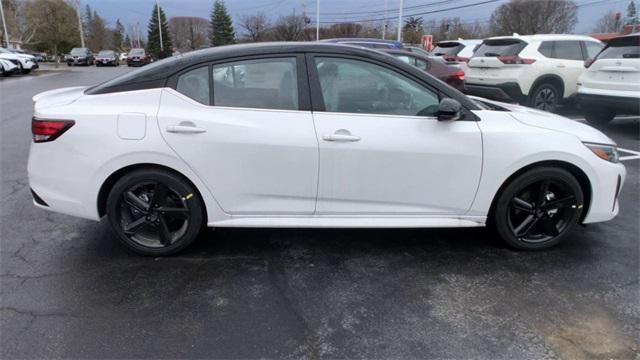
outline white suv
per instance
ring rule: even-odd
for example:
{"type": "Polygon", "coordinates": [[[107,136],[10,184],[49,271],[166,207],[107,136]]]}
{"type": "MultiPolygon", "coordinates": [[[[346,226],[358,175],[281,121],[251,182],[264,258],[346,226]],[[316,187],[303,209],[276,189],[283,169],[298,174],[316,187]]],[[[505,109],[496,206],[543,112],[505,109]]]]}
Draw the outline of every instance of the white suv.
{"type": "Polygon", "coordinates": [[[447,62],[457,62],[466,64],[473,55],[476,49],[482,44],[482,40],[474,39],[470,39],[466,40],[462,39],[456,40],[447,40],[438,42],[432,51],[431,54],[435,56],[442,56],[447,62]]]}
{"type": "Polygon", "coordinates": [[[595,57],[604,45],[598,40],[588,36],[576,35],[539,35],[521,36],[515,33],[514,36],[495,37],[484,40],[469,61],[466,76],[466,85],[467,93],[475,95],[504,101],[517,102],[543,110],[553,112],[561,103],[575,95],[577,88],[577,80],[584,70],[584,60],[595,57]]]}
{"type": "Polygon", "coordinates": [[[603,125],[612,120],[617,114],[640,115],[640,33],[635,33],[610,40],[605,48],[596,56],[585,62],[586,71],[579,77],[577,99],[584,112],[586,120],[592,124],[603,125]]]}

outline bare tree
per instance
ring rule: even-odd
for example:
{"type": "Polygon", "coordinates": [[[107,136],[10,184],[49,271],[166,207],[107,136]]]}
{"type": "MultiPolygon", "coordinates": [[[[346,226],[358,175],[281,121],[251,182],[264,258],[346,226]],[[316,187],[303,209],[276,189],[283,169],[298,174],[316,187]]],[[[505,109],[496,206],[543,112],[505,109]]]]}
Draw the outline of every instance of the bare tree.
{"type": "Polygon", "coordinates": [[[181,51],[194,50],[206,45],[207,45],[208,39],[209,22],[207,19],[198,17],[173,17],[169,19],[169,30],[174,46],[181,51]]]}
{"type": "Polygon", "coordinates": [[[53,54],[57,55],[65,53],[80,42],[76,12],[73,7],[61,0],[36,0],[25,3],[25,20],[28,27],[34,31],[33,41],[34,47],[39,50],[43,50],[52,51],[53,54]]]}
{"type": "Polygon", "coordinates": [[[574,27],[577,21],[577,6],[572,0],[510,0],[509,2],[498,7],[493,13],[491,17],[491,30],[494,35],[511,35],[512,33],[527,34],[554,33],[561,33],[570,32],[574,27]]]}
{"type": "Polygon", "coordinates": [[[303,41],[308,40],[308,35],[306,31],[306,27],[309,21],[307,17],[294,14],[280,17],[273,28],[273,39],[279,41],[303,41]]]}
{"type": "Polygon", "coordinates": [[[269,21],[267,17],[264,13],[258,13],[258,14],[246,16],[243,16],[240,21],[240,26],[245,30],[247,39],[253,42],[264,41],[266,37],[266,34],[269,29],[270,25],[269,21]]]}
{"type": "MultiPolygon", "coordinates": [[[[16,0],[2,0],[7,29],[10,36],[10,41],[16,41],[28,46],[32,41],[35,34],[33,28],[29,28],[25,18],[25,2],[16,0]]],[[[0,26],[0,39],[4,40],[4,31],[2,26],[0,26]]]]}
{"type": "Polygon", "coordinates": [[[612,11],[604,14],[597,22],[592,31],[598,33],[617,32],[620,28],[622,22],[619,17],[616,17],[616,12],[612,11]]]}

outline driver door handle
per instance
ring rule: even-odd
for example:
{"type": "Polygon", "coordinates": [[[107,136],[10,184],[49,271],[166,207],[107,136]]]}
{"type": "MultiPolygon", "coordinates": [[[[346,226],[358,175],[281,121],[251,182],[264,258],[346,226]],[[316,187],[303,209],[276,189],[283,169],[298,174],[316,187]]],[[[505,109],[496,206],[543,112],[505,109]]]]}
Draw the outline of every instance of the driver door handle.
{"type": "Polygon", "coordinates": [[[330,135],[326,135],[322,137],[324,141],[339,142],[354,142],[359,141],[362,139],[361,138],[357,136],[351,135],[349,131],[341,129],[342,130],[337,130],[334,134],[330,135]]]}

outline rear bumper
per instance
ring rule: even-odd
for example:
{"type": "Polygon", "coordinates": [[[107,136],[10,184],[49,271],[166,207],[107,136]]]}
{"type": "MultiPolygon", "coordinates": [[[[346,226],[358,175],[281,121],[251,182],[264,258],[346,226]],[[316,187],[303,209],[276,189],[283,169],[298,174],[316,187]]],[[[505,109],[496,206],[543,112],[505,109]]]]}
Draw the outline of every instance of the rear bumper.
{"type": "Polygon", "coordinates": [[[514,82],[509,82],[491,85],[485,85],[475,84],[467,82],[464,91],[466,94],[507,102],[522,102],[527,98],[522,92],[518,83],[514,82]]]}
{"type": "Polygon", "coordinates": [[[605,95],[578,93],[576,97],[578,103],[582,108],[597,107],[611,108],[616,110],[616,114],[631,115],[640,115],[640,98],[625,97],[605,95]]]}

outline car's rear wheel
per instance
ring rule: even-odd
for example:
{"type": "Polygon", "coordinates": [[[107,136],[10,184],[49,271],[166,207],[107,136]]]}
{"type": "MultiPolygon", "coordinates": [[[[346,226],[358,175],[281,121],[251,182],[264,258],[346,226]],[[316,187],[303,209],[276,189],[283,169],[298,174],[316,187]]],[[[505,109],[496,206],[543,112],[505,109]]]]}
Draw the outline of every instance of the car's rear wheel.
{"type": "Polygon", "coordinates": [[[118,180],[109,193],[107,201],[107,215],[111,226],[118,239],[128,248],[140,254],[150,256],[164,256],[173,254],[182,250],[193,242],[203,226],[204,220],[204,211],[200,196],[193,186],[188,181],[177,175],[167,171],[155,169],[144,169],[129,173],[118,180]]]}
{"type": "Polygon", "coordinates": [[[557,244],[574,228],[581,216],[583,204],[583,193],[579,183],[573,175],[564,169],[549,167],[540,167],[528,171],[522,174],[508,184],[499,196],[493,212],[493,222],[498,233],[506,243],[518,249],[529,250],[539,250],[548,248],[557,244]]]}
{"type": "Polygon", "coordinates": [[[590,124],[598,126],[604,126],[608,124],[616,115],[615,109],[611,108],[599,107],[592,107],[588,106],[584,108],[584,114],[585,118],[590,124]]]}
{"type": "Polygon", "coordinates": [[[554,84],[548,83],[545,83],[538,85],[530,95],[529,104],[530,106],[540,110],[551,112],[555,112],[559,104],[561,97],[560,91],[558,89],[554,84]]]}

